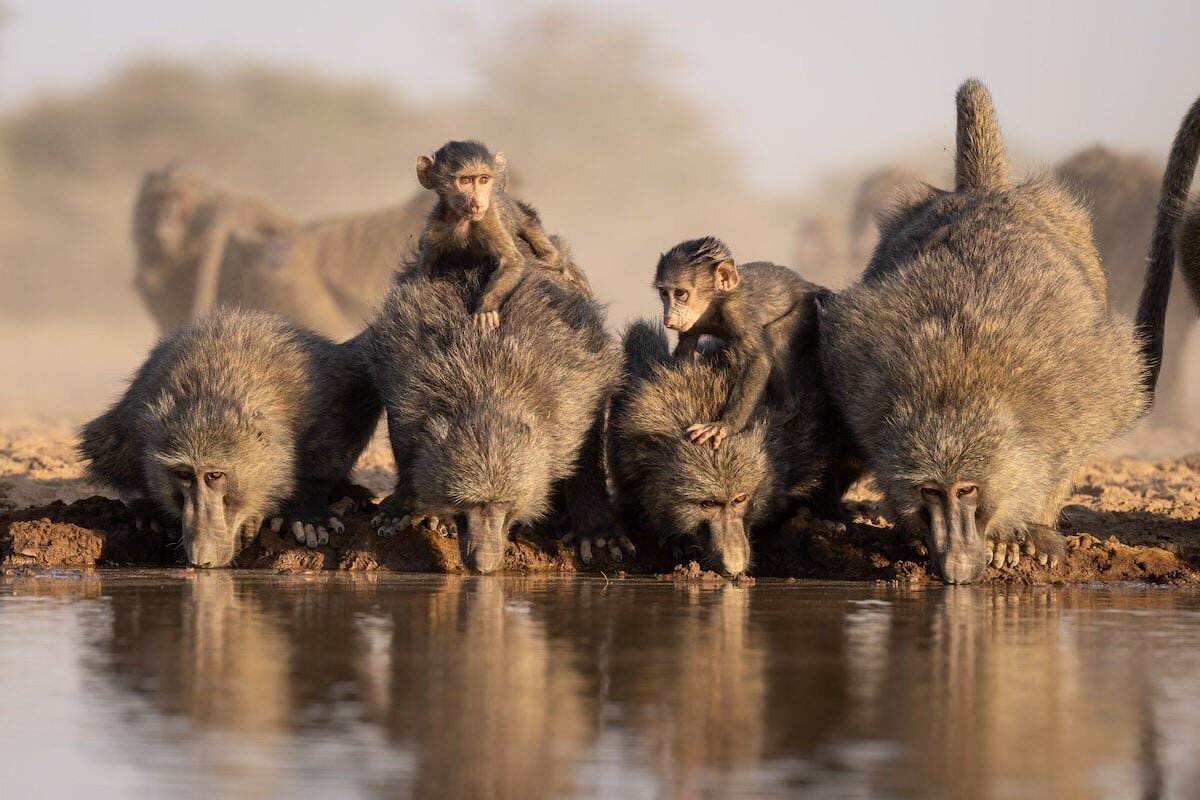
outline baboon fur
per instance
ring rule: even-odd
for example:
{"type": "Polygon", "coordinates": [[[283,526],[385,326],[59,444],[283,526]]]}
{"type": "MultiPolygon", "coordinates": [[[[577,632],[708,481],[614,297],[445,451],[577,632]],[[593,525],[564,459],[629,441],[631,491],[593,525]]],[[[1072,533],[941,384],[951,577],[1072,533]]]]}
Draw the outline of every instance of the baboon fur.
{"type": "Polygon", "coordinates": [[[1200,254],[1198,226],[1200,215],[1196,201],[1188,208],[1188,195],[1200,156],[1200,97],[1186,113],[1175,136],[1162,179],[1160,196],[1148,254],[1145,282],[1138,306],[1137,323],[1143,339],[1143,357],[1148,369],[1146,382],[1152,397],[1157,385],[1163,361],[1166,319],[1176,258],[1194,303],[1200,307],[1200,254]]]}
{"type": "Polygon", "coordinates": [[[124,498],[150,500],[164,518],[182,520],[182,544],[192,564],[215,566],[227,565],[242,547],[254,539],[264,518],[280,515],[292,524],[326,526],[332,516],[325,505],[349,490],[349,473],[373,432],[382,407],[373,388],[362,338],[340,344],[264,312],[220,309],[200,320],[172,332],[156,345],[122,397],[110,409],[83,427],[79,447],[88,480],[117,490],[124,498]],[[219,470],[228,480],[222,520],[203,519],[187,509],[176,472],[189,470],[197,481],[210,470],[219,470]]]}
{"type": "Polygon", "coordinates": [[[720,412],[740,371],[732,349],[705,350],[700,358],[673,360],[664,330],[648,321],[631,324],[624,337],[626,378],[610,412],[607,449],[617,511],[626,528],[699,557],[718,571],[737,575],[752,568],[752,532],[783,519],[799,505],[830,498],[835,505],[845,487],[829,490],[836,468],[836,439],[822,391],[807,383],[795,392],[793,413],[789,415],[761,401],[744,429],[731,432],[719,449],[694,446],[681,431],[695,419],[712,419],[720,412]],[[701,503],[728,505],[741,494],[749,495],[743,515],[727,522],[705,510],[701,503]]]}
{"type": "Polygon", "coordinates": [[[464,564],[478,572],[494,572],[503,559],[507,534],[513,525],[539,520],[561,499],[576,531],[589,536],[612,533],[613,519],[604,484],[602,440],[605,408],[620,379],[620,352],[605,329],[599,304],[558,284],[543,270],[530,271],[505,303],[505,323],[497,330],[483,332],[468,323],[492,264],[482,261],[436,275],[401,274],[385,299],[371,329],[371,359],[387,413],[389,433],[397,468],[396,490],[383,506],[383,532],[409,514],[456,521],[464,564]]]}
{"type": "Polygon", "coordinates": [[[277,313],[331,337],[342,338],[360,330],[389,286],[393,273],[412,250],[434,200],[424,190],[404,204],[371,212],[300,223],[258,199],[225,191],[194,169],[171,167],[146,174],[135,208],[134,236],[139,256],[137,286],[161,330],[168,330],[200,316],[218,304],[260,309],[277,313]],[[168,197],[185,198],[188,225],[177,246],[164,246],[157,226],[168,197]]]}
{"type": "Polygon", "coordinates": [[[1011,185],[1002,141],[988,90],[975,80],[959,87],[955,192],[916,186],[882,221],[880,242],[861,281],[824,303],[819,347],[830,386],[892,512],[901,524],[926,536],[937,571],[950,583],[976,580],[989,563],[1014,563],[1032,548],[1053,559],[1063,546],[1054,529],[1073,474],[1096,449],[1131,426],[1146,408],[1142,366],[1132,325],[1109,316],[1105,279],[1092,238],[1087,212],[1065,191],[1042,179],[1011,185]],[[955,517],[962,525],[932,535],[923,486],[955,486],[965,480],[977,487],[978,509],[955,517]]]}

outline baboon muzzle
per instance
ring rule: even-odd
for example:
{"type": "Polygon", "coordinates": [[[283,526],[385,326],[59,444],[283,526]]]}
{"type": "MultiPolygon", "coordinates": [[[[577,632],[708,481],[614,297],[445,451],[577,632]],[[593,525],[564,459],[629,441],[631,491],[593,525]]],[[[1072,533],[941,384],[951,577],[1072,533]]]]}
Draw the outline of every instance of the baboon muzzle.
{"type": "Polygon", "coordinates": [[[975,507],[951,499],[945,506],[937,506],[929,509],[929,544],[933,562],[944,580],[951,584],[970,583],[979,577],[987,566],[983,532],[977,521],[975,507]]]}
{"type": "Polygon", "coordinates": [[[234,555],[235,534],[226,515],[227,508],[221,495],[202,486],[200,481],[184,499],[182,514],[182,542],[190,564],[197,566],[218,567],[227,565],[234,555]]]}
{"type": "Polygon", "coordinates": [[[748,569],[750,560],[750,544],[744,518],[730,509],[725,507],[720,514],[709,523],[710,544],[709,548],[714,561],[714,565],[720,572],[732,575],[744,573],[748,569]]]}
{"type": "Polygon", "coordinates": [[[484,574],[493,572],[500,567],[504,556],[507,539],[507,526],[506,509],[498,506],[483,506],[470,509],[462,517],[462,522],[459,526],[459,546],[464,565],[471,570],[484,574]]]}

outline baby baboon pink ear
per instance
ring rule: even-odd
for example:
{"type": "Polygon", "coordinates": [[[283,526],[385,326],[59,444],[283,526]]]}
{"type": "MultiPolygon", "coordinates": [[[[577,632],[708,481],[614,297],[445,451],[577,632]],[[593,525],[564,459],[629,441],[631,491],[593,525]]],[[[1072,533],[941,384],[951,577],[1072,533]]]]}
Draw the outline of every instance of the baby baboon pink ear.
{"type": "Polygon", "coordinates": [[[494,166],[498,174],[506,172],[507,164],[505,154],[501,151],[497,151],[494,155],[493,160],[494,166]]]}
{"type": "Polygon", "coordinates": [[[416,173],[421,186],[430,190],[435,190],[437,186],[434,176],[434,170],[435,162],[431,157],[423,155],[416,160],[416,173]]]}
{"type": "Polygon", "coordinates": [[[736,288],[740,282],[740,275],[733,260],[725,260],[718,265],[715,271],[715,282],[717,290],[728,292],[736,288]]]}

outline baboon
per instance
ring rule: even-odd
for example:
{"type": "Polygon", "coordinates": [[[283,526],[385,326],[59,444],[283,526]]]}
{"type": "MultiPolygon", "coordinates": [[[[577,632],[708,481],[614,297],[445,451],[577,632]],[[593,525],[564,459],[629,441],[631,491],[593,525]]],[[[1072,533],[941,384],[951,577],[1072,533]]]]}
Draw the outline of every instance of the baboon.
{"type": "Polygon", "coordinates": [[[895,519],[907,530],[924,535],[938,573],[951,584],[974,581],[988,565],[1016,564],[1024,551],[1041,561],[1056,560],[1064,545],[1054,527],[1073,474],[1097,448],[1132,425],[1147,407],[1137,340],[1130,322],[1109,315],[1105,279],[1092,238],[1087,212],[1064,190],[1043,180],[1010,183],[1005,151],[989,93],[980,82],[970,79],[959,88],[955,191],[915,186],[882,221],[880,242],[860,282],[822,302],[820,352],[829,386],[895,519]]]}
{"type": "MultiPolygon", "coordinates": [[[[819,508],[818,516],[836,512],[847,481],[838,470],[840,422],[830,418],[832,410],[823,390],[808,382],[790,415],[763,402],[756,406],[747,425],[729,434],[721,448],[697,448],[680,434],[681,426],[694,417],[708,418],[722,408],[741,371],[738,350],[727,347],[692,358],[673,362],[664,331],[646,322],[632,324],[625,334],[626,382],[612,403],[606,448],[617,510],[627,529],[653,536],[676,555],[702,559],[724,573],[740,574],[752,566],[752,530],[785,519],[801,502],[819,508]]],[[[815,351],[807,357],[815,367],[815,351]]]]}
{"type": "Polygon", "coordinates": [[[359,331],[389,286],[393,273],[415,245],[422,223],[434,203],[424,190],[403,204],[373,212],[299,223],[257,199],[223,191],[196,170],[170,167],[146,175],[135,209],[134,236],[139,256],[137,285],[152,315],[164,332],[196,318],[218,304],[260,309],[277,313],[331,337],[343,338],[359,331]]]}
{"type": "Polygon", "coordinates": [[[144,174],[134,208],[133,238],[139,256],[135,284],[160,328],[165,331],[199,317],[214,304],[229,240],[236,236],[247,242],[259,241],[290,229],[295,223],[257,198],[232,194],[220,190],[200,171],[177,164],[144,174]]]}
{"type": "Polygon", "coordinates": [[[1200,199],[1187,208],[1188,194],[1200,155],[1200,99],[1197,99],[1185,115],[1175,136],[1162,179],[1161,192],[1152,237],[1150,242],[1145,282],[1138,306],[1137,322],[1142,338],[1142,351],[1147,369],[1146,384],[1152,400],[1162,366],[1164,343],[1164,329],[1177,251],[1182,275],[1188,286],[1193,302],[1200,306],[1200,199]]]}
{"type": "Polygon", "coordinates": [[[767,389],[786,406],[793,395],[796,336],[813,324],[814,300],[828,291],[806,281],[789,269],[764,261],[737,266],[728,247],[717,238],[709,237],[682,242],[661,256],[656,269],[654,285],[662,301],[664,327],[680,332],[674,356],[680,360],[694,357],[702,334],[720,338],[735,352],[733,358],[741,370],[713,422],[694,422],[685,429],[690,439],[698,445],[711,441],[717,449],[729,434],[743,430],[767,389]]]}
{"type": "MultiPolygon", "coordinates": [[[[1135,316],[1146,270],[1146,248],[1152,234],[1158,200],[1162,169],[1148,158],[1120,153],[1100,145],[1079,151],[1055,167],[1056,176],[1075,191],[1091,212],[1096,243],[1108,278],[1111,309],[1123,315],[1135,316]]],[[[1191,419],[1184,407],[1185,370],[1176,367],[1163,377],[1156,393],[1156,413],[1150,417],[1150,424],[1174,423],[1190,424],[1191,419]]],[[[1164,339],[1164,359],[1179,365],[1194,321],[1182,307],[1186,302],[1181,292],[1171,296],[1164,339]]]]}
{"type": "Polygon", "coordinates": [[[604,410],[620,379],[620,353],[605,330],[600,306],[536,269],[519,284],[506,303],[504,327],[490,332],[465,324],[485,288],[491,264],[486,260],[455,266],[454,274],[413,272],[399,276],[371,327],[371,360],[387,412],[388,428],[397,468],[397,487],[373,522],[382,535],[391,535],[414,521],[431,520],[431,528],[452,520],[465,566],[482,573],[499,568],[511,526],[542,518],[553,506],[568,513],[574,532],[588,541],[613,532],[613,519],[605,488],[602,447],[604,410]]]}
{"type": "Polygon", "coordinates": [[[507,163],[503,152],[491,153],[482,143],[475,141],[451,141],[439,148],[433,156],[420,156],[416,163],[417,178],[423,187],[436,193],[437,201],[427,220],[420,240],[417,270],[429,273],[443,271],[445,262],[485,258],[494,260],[495,268],[472,314],[474,324],[484,330],[493,330],[500,325],[500,309],[525,274],[526,258],[516,243],[521,240],[530,249],[538,264],[569,279],[572,275],[555,244],[543,229],[538,214],[532,206],[513,199],[505,192],[507,163]]]}
{"type": "Polygon", "coordinates": [[[276,532],[286,524],[297,540],[312,547],[327,543],[329,530],[340,531],[343,525],[326,503],[363,500],[367,491],[348,483],[349,472],[372,434],[382,406],[372,385],[362,337],[340,344],[264,312],[221,309],[194,323],[173,331],[154,348],[122,397],[106,412],[82,427],[79,448],[87,477],[132,499],[140,528],[147,517],[158,530],[160,517],[181,521],[183,547],[192,565],[217,567],[229,564],[241,549],[253,541],[266,518],[276,532]]]}

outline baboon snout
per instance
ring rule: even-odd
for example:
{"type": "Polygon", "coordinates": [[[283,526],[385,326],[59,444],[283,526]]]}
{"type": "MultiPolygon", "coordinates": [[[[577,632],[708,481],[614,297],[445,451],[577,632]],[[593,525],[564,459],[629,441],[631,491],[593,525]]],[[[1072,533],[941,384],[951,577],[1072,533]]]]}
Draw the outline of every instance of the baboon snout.
{"type": "Polygon", "coordinates": [[[948,553],[939,563],[940,571],[944,580],[950,584],[965,584],[973,582],[982,575],[987,566],[983,552],[977,558],[965,553],[948,553]]]}
{"type": "Polygon", "coordinates": [[[466,567],[482,574],[494,572],[502,565],[507,542],[507,532],[508,522],[505,508],[496,506],[483,506],[468,511],[459,517],[459,533],[458,538],[461,556],[466,567]]]}

